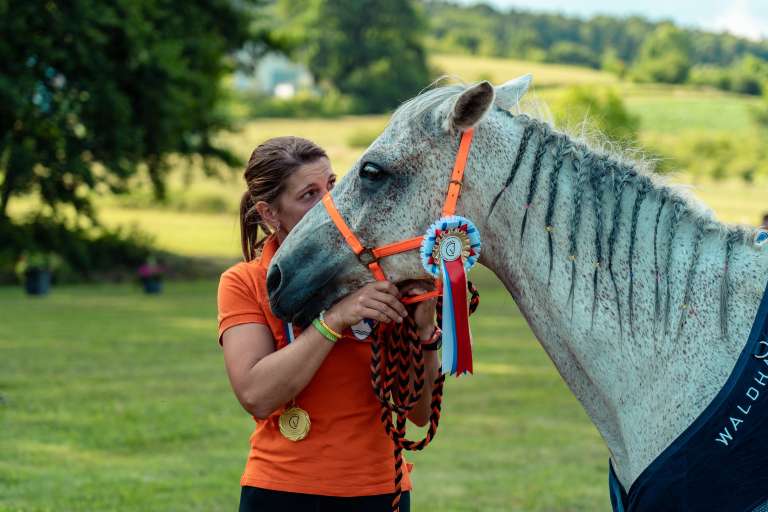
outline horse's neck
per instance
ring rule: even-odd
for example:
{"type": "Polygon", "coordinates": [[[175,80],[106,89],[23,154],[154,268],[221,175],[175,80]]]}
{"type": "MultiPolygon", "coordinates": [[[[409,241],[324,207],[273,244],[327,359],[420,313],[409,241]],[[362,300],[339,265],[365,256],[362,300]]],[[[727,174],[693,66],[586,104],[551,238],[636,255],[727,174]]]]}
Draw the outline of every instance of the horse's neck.
{"type": "MultiPolygon", "coordinates": [[[[603,193],[601,210],[596,209],[594,189],[587,186],[581,197],[574,275],[569,231],[575,227],[573,214],[579,194],[578,172],[571,158],[566,158],[558,174],[556,199],[550,220],[552,240],[552,270],[550,274],[547,214],[554,166],[552,156],[544,156],[532,199],[528,207],[537,144],[532,141],[514,179],[498,201],[484,228],[482,262],[496,273],[513,296],[536,335],[576,397],[581,401],[609,447],[620,480],[628,488],[645,467],[701,413],[725,382],[747,338],[768,277],[768,258],[743,243],[733,243],[728,274],[727,323],[721,321],[721,294],[724,282],[726,243],[721,233],[701,231],[700,223],[683,215],[673,233],[669,190],[652,190],[638,197],[641,182],[630,180],[624,187],[617,213],[612,177],[598,187],[603,193]],[[597,218],[601,218],[601,262],[595,278],[597,218]],[[633,254],[630,280],[629,247],[633,254]],[[629,239],[635,222],[634,243],[629,239]],[[612,219],[619,219],[614,232],[612,219]]],[[[510,162],[498,162],[498,176],[486,176],[482,193],[499,190],[507,176],[510,162]]],[[[580,172],[590,174],[583,164],[580,172]]]]}

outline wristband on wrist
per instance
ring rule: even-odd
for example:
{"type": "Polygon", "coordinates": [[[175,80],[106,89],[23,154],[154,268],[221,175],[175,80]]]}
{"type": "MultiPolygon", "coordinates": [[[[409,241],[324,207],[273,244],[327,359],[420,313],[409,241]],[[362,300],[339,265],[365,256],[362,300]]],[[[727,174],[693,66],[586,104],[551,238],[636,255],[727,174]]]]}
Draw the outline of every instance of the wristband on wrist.
{"type": "Polygon", "coordinates": [[[442,332],[439,327],[435,326],[434,332],[431,338],[426,341],[421,343],[421,347],[423,351],[436,351],[441,347],[442,343],[442,332]]]}
{"type": "Polygon", "coordinates": [[[341,338],[342,334],[336,331],[328,325],[324,318],[325,310],[321,310],[318,318],[321,324],[331,333],[337,338],[341,338]]]}
{"type": "Polygon", "coordinates": [[[319,331],[321,335],[333,343],[334,343],[339,339],[324,326],[322,324],[318,318],[317,318],[312,321],[312,325],[319,331]]]}
{"type": "Polygon", "coordinates": [[[321,335],[333,343],[335,343],[341,336],[341,335],[328,326],[323,317],[323,312],[321,312],[318,318],[316,318],[312,321],[312,325],[316,328],[321,335]]]}

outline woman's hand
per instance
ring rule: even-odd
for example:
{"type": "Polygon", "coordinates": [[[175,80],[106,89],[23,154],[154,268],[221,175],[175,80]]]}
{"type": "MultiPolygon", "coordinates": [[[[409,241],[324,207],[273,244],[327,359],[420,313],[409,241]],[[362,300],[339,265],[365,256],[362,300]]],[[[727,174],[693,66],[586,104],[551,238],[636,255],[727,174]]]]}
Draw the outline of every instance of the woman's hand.
{"type": "MultiPolygon", "coordinates": [[[[435,297],[417,303],[414,310],[414,318],[417,328],[418,334],[420,339],[425,340],[430,338],[434,332],[435,318],[435,314],[437,298],[435,297]]],[[[417,286],[407,290],[405,295],[420,295],[428,292],[423,288],[417,286]]]]}
{"type": "Polygon", "coordinates": [[[366,318],[383,322],[394,321],[400,323],[407,314],[406,308],[399,300],[400,293],[397,287],[389,281],[377,281],[366,285],[351,293],[331,307],[325,314],[325,320],[332,328],[338,332],[358,323],[366,318]]]}

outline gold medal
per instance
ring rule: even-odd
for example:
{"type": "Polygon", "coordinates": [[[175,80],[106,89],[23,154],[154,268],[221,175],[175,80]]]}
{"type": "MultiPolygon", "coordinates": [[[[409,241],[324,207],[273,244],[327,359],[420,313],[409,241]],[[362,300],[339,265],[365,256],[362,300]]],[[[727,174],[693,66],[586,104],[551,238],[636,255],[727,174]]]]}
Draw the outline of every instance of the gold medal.
{"type": "Polygon", "coordinates": [[[302,409],[293,404],[283,412],[279,418],[279,426],[281,434],[288,439],[295,442],[303,439],[308,435],[311,424],[308,413],[302,409]]]}

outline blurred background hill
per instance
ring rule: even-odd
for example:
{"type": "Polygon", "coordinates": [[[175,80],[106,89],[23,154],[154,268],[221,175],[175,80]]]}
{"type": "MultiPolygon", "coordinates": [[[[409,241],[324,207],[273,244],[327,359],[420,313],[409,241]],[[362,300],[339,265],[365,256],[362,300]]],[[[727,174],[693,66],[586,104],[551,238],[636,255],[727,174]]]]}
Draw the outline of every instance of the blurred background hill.
{"type": "Polygon", "coordinates": [[[0,279],[13,282],[12,266],[24,249],[63,251],[67,264],[58,277],[64,280],[118,278],[154,250],[166,252],[181,276],[214,274],[222,262],[237,259],[236,201],[244,185],[239,176],[250,150],[267,137],[289,133],[310,137],[329,151],[336,171],[343,174],[386,123],[390,111],[444,73],[466,81],[488,79],[497,84],[529,71],[534,74],[534,95],[548,106],[553,121],[572,128],[585,121],[590,129],[658,161],[659,172],[677,172],[678,180],[697,184],[700,192],[725,220],[752,223],[763,207],[751,184],[768,176],[766,148],[768,41],[677,26],[673,21],[653,21],[643,17],[577,16],[479,4],[443,1],[301,1],[193,2],[180,9],[174,3],[121,1],[110,6],[84,0],[66,4],[29,2],[3,18],[0,143],[0,235],[4,238],[0,255],[0,279]]]}

